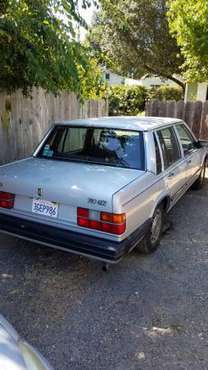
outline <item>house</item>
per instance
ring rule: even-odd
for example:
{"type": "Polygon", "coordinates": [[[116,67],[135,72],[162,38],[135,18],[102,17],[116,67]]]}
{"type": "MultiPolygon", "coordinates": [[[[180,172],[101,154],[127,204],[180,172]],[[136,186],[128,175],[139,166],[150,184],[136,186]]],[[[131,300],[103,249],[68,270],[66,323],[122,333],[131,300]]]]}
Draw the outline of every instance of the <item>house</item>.
{"type": "Polygon", "coordinates": [[[148,74],[144,76],[138,81],[140,81],[140,85],[143,86],[148,89],[151,88],[157,88],[163,85],[169,86],[172,87],[178,87],[178,85],[176,83],[169,79],[165,79],[155,75],[153,75],[148,74]]]}
{"type": "Polygon", "coordinates": [[[124,77],[109,70],[105,69],[104,71],[103,69],[103,77],[106,83],[107,82],[110,86],[117,85],[130,85],[128,86],[135,85],[140,85],[140,81],[135,79],[129,78],[124,77]]]}
{"type": "Polygon", "coordinates": [[[204,101],[208,100],[208,82],[204,82],[200,83],[194,82],[196,83],[187,83],[186,85],[184,101],[186,102],[189,101],[199,101],[206,102],[204,101]]]}
{"type": "Polygon", "coordinates": [[[103,69],[103,77],[105,82],[107,82],[110,86],[117,85],[121,85],[130,86],[134,85],[142,86],[148,89],[155,87],[159,87],[163,85],[173,86],[173,87],[178,85],[172,81],[168,79],[164,79],[154,75],[149,75],[149,74],[144,76],[140,79],[135,79],[127,77],[124,77],[111,71],[107,69],[103,69]]]}

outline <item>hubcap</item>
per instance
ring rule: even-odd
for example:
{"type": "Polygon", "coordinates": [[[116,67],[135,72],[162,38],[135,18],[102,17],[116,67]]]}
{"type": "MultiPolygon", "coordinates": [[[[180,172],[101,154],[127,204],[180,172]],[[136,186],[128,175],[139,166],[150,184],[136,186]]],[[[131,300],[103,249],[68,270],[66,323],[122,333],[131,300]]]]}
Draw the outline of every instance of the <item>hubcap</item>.
{"type": "Polygon", "coordinates": [[[154,244],[158,241],[160,235],[162,224],[162,214],[160,209],[157,209],[154,214],[152,221],[151,232],[151,243],[154,244]]]}

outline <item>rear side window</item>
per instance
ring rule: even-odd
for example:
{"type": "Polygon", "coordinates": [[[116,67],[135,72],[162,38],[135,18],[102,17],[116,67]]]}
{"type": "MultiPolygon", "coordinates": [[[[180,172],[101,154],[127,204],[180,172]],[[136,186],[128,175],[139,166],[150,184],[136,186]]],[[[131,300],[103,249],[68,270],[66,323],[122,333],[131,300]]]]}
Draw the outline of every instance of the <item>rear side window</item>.
{"type": "Polygon", "coordinates": [[[145,169],[143,133],[138,131],[121,129],[105,128],[70,126],[57,125],[52,132],[36,156],[54,160],[59,160],[79,162],[85,162],[93,164],[100,164],[112,166],[143,170],[145,169]]]}
{"type": "Polygon", "coordinates": [[[155,148],[156,164],[156,169],[158,175],[162,170],[162,165],[160,152],[157,140],[155,134],[154,135],[154,140],[155,148]]]}
{"type": "Polygon", "coordinates": [[[189,153],[190,151],[194,149],[195,145],[195,141],[194,138],[186,127],[185,125],[181,124],[177,124],[176,127],[183,149],[185,155],[189,153]]]}
{"type": "Polygon", "coordinates": [[[164,166],[165,169],[172,165],[174,163],[181,158],[181,156],[179,144],[174,130],[173,127],[168,127],[157,131],[157,133],[160,143],[162,151],[164,166]]]}

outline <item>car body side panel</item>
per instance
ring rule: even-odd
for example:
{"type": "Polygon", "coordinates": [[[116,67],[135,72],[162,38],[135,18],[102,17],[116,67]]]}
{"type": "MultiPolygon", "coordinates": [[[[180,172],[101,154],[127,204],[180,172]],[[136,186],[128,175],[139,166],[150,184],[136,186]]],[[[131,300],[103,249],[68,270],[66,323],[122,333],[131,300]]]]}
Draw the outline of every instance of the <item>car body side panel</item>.
{"type": "Polygon", "coordinates": [[[0,369],[5,370],[27,370],[21,352],[18,347],[17,343],[5,330],[1,325],[0,328],[0,369]]]}
{"type": "Polygon", "coordinates": [[[187,165],[186,160],[182,159],[178,161],[178,162],[174,164],[165,171],[164,172],[164,180],[165,186],[168,190],[169,195],[171,200],[175,197],[182,192],[186,183],[186,171],[187,165]]]}
{"type": "Polygon", "coordinates": [[[165,181],[162,175],[158,176],[148,172],[139,180],[135,181],[131,184],[120,191],[114,195],[113,200],[113,206],[116,211],[125,212],[127,216],[127,227],[125,237],[129,235],[137,228],[139,224],[143,224],[146,220],[151,218],[154,212],[156,205],[160,203],[163,199],[169,196],[168,190],[165,186],[165,181]]]}
{"type": "MultiPolygon", "coordinates": [[[[0,370],[28,370],[28,366],[26,365],[22,349],[22,345],[28,348],[35,362],[39,369],[52,370],[52,368],[49,364],[47,360],[45,360],[43,356],[34,348],[21,338],[12,325],[0,314],[0,370]]],[[[37,367],[32,366],[33,369],[37,367]]]]}
{"type": "MultiPolygon", "coordinates": [[[[179,134],[175,124],[175,129],[176,135],[178,138],[181,149],[182,155],[184,159],[186,162],[186,183],[192,184],[197,178],[199,174],[198,173],[199,170],[202,166],[207,155],[207,147],[202,145],[201,148],[197,148],[197,147],[192,150],[186,155],[184,155],[182,145],[179,134]]],[[[186,127],[186,128],[190,133],[190,134],[197,143],[197,140],[194,134],[190,129],[190,127],[183,121],[179,121],[181,122],[177,122],[177,124],[180,123],[186,127]]]]}
{"type": "Polygon", "coordinates": [[[198,175],[198,171],[201,166],[203,162],[203,147],[202,149],[198,149],[194,150],[188,155],[185,157],[187,162],[187,178],[188,182],[194,181],[197,179],[198,175]]]}
{"type": "Polygon", "coordinates": [[[114,195],[113,200],[113,209],[117,212],[125,212],[127,215],[127,227],[125,237],[131,234],[139,224],[152,217],[155,209],[164,199],[167,201],[167,211],[171,209],[172,207],[188,189],[195,180],[199,174],[201,166],[207,152],[206,148],[198,149],[196,155],[195,163],[195,177],[187,178],[187,160],[184,156],[181,149],[181,153],[182,156],[180,160],[164,171],[164,170],[157,176],[154,155],[154,141],[152,132],[145,132],[145,147],[146,151],[149,155],[149,159],[147,161],[147,172],[137,180],[126,186],[114,195]],[[173,172],[174,176],[170,176],[173,172]]]}

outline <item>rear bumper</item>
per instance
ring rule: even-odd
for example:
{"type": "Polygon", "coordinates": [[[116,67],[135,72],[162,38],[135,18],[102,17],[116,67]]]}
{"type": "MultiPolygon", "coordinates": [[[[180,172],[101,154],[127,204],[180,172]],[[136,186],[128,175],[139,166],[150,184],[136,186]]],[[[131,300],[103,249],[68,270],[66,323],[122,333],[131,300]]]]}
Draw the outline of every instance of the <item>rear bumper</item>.
{"type": "Polygon", "coordinates": [[[89,236],[68,230],[46,225],[29,220],[27,220],[14,216],[6,215],[0,213],[0,232],[8,233],[12,235],[51,247],[59,249],[80,255],[82,255],[112,263],[116,263],[127,253],[135,247],[139,240],[141,240],[148,230],[151,221],[148,220],[128,237],[121,242],[117,242],[97,237],[89,236]]]}

